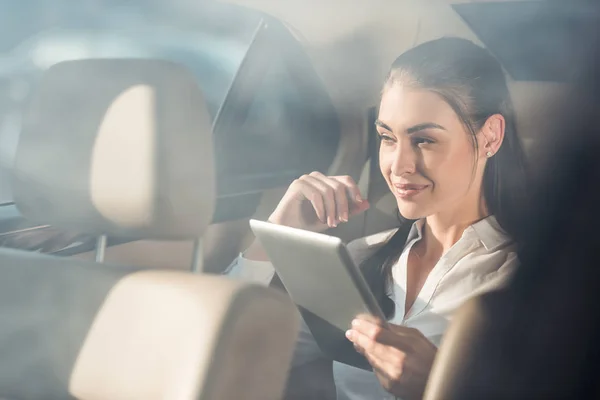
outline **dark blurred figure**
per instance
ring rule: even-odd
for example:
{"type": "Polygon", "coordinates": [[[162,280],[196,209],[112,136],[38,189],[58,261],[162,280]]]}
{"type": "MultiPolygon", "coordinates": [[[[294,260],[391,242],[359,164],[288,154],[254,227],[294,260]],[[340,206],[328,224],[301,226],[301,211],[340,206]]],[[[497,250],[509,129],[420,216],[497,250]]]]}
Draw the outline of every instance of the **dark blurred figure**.
{"type": "Polygon", "coordinates": [[[465,328],[455,328],[453,333],[456,343],[447,353],[457,357],[444,359],[445,376],[435,383],[437,394],[426,399],[600,399],[600,242],[600,49],[598,32],[588,32],[588,36],[581,39],[588,48],[589,59],[586,66],[575,65],[577,94],[564,107],[564,115],[558,116],[555,132],[549,132],[544,147],[548,150],[538,162],[542,162],[542,173],[532,201],[533,206],[523,218],[520,258],[522,264],[509,288],[505,292],[486,295],[466,313],[461,316],[465,328]]]}

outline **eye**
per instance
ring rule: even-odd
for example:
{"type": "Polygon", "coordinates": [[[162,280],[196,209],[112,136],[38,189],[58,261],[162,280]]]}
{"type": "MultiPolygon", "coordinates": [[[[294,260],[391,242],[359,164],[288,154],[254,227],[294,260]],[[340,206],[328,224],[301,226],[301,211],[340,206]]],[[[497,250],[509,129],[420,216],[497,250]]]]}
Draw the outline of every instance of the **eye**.
{"type": "Polygon", "coordinates": [[[412,139],[413,143],[415,146],[426,145],[435,143],[435,141],[429,138],[423,137],[413,137],[412,139]]]}
{"type": "Polygon", "coordinates": [[[385,134],[379,133],[379,137],[382,142],[388,142],[390,143],[395,141],[395,139],[394,138],[390,136],[385,134]]]}

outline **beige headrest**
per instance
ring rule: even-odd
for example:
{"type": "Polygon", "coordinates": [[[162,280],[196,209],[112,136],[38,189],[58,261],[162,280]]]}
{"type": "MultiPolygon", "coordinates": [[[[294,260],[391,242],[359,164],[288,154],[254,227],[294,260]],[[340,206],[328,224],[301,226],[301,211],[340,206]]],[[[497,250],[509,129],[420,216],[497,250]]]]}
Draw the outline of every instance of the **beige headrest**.
{"type": "Polygon", "coordinates": [[[215,186],[211,122],[202,94],[194,77],[181,66],[166,61],[148,60],[80,60],[57,64],[46,72],[25,116],[15,161],[14,196],[18,208],[25,217],[34,221],[83,232],[137,238],[179,239],[200,236],[211,220],[214,208],[215,186]]]}
{"type": "MultiPolygon", "coordinates": [[[[482,346],[485,342],[485,336],[489,333],[490,321],[493,316],[493,305],[498,303],[500,292],[490,292],[477,296],[469,300],[459,308],[453,318],[449,328],[445,334],[435,359],[427,384],[423,400],[456,400],[468,398],[469,390],[474,388],[470,385],[470,372],[477,367],[475,363],[482,350],[482,346]]],[[[508,398],[499,395],[495,398],[508,398]]],[[[490,387],[490,390],[498,389],[490,387]]]]}
{"type": "Polygon", "coordinates": [[[215,276],[192,276],[182,272],[148,271],[131,274],[115,285],[105,300],[84,342],[71,375],[70,390],[72,395],[83,400],[169,399],[188,400],[196,399],[209,400],[242,399],[253,400],[275,400],[282,396],[299,326],[298,312],[288,297],[275,290],[215,276]]]}

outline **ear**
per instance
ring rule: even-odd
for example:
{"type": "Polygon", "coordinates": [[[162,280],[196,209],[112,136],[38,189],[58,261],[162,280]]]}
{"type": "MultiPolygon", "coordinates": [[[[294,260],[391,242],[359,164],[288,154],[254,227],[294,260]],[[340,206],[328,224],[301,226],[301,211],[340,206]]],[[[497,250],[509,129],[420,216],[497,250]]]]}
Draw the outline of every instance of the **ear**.
{"type": "Polygon", "coordinates": [[[499,114],[494,114],[487,119],[480,131],[479,146],[480,154],[480,158],[489,158],[494,156],[500,148],[504,139],[506,122],[503,116],[499,114]]]}

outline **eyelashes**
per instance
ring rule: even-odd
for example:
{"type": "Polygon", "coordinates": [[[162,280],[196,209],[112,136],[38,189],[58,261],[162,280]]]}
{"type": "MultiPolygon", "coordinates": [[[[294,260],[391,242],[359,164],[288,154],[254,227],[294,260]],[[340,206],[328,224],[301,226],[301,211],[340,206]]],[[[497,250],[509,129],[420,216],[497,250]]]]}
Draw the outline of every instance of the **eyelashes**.
{"type": "Polygon", "coordinates": [[[378,134],[379,137],[382,142],[391,142],[395,141],[394,138],[391,137],[387,135],[383,134],[378,134]]]}
{"type": "Polygon", "coordinates": [[[416,137],[413,139],[413,143],[418,144],[416,145],[425,144],[431,144],[436,143],[431,139],[423,137],[416,137]]]}
{"type": "MultiPolygon", "coordinates": [[[[435,140],[432,139],[427,137],[419,136],[411,136],[411,143],[415,146],[427,145],[434,144],[435,140]]],[[[398,141],[394,138],[388,135],[384,134],[379,134],[379,137],[383,145],[384,144],[392,144],[398,141]]]]}

